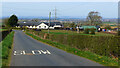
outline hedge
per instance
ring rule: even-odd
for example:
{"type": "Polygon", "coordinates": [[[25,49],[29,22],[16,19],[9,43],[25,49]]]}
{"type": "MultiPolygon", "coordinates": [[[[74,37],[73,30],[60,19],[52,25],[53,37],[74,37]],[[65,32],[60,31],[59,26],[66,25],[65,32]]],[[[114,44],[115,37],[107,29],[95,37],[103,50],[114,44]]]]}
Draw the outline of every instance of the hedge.
{"type": "Polygon", "coordinates": [[[104,56],[114,56],[118,57],[118,46],[120,46],[120,36],[98,36],[84,35],[74,35],[60,34],[48,34],[36,31],[32,31],[31,33],[40,37],[44,39],[49,39],[49,40],[64,44],[64,45],[76,48],[82,50],[80,51],[85,51],[87,50],[94,53],[104,56]]]}
{"type": "Polygon", "coordinates": [[[13,30],[4,30],[6,31],[1,31],[0,34],[1,37],[2,35],[2,38],[0,38],[0,42],[13,30]]]}
{"type": "Polygon", "coordinates": [[[12,47],[13,40],[14,34],[13,30],[12,32],[7,35],[4,40],[0,43],[2,46],[2,57],[1,55],[2,59],[2,66],[6,66],[9,62],[8,58],[9,60],[9,56],[11,51],[10,51],[12,47]]]}

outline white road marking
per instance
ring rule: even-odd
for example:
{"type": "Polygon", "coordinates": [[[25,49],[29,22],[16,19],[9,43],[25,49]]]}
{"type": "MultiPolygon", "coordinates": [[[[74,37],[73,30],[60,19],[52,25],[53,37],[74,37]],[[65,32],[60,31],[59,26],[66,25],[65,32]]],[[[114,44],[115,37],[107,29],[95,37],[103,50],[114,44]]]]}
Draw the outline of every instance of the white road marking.
{"type": "Polygon", "coordinates": [[[22,55],[23,54],[22,51],[14,51],[14,55],[22,55]]]}
{"type": "Polygon", "coordinates": [[[51,54],[50,51],[47,50],[47,53],[50,54],[51,54]]]}
{"type": "Polygon", "coordinates": [[[25,55],[25,51],[22,51],[24,55],[25,55]]]}
{"type": "Polygon", "coordinates": [[[20,52],[21,56],[23,54],[22,51],[20,51],[21,53],[20,52]]]}
{"type": "Polygon", "coordinates": [[[38,50],[39,54],[41,54],[40,50],[38,50]]]}
{"type": "Polygon", "coordinates": [[[32,51],[33,54],[36,54],[34,53],[36,52],[32,51]]]}
{"type": "Polygon", "coordinates": [[[42,50],[40,51],[44,54],[48,54],[46,53],[51,54],[48,50],[44,51],[42,50]]]}
{"type": "MultiPolygon", "coordinates": [[[[48,50],[34,50],[30,51],[33,52],[31,54],[35,55],[46,54],[50,54],[52,53],[48,50]]],[[[20,50],[22,51],[18,50],[16,52],[15,50],[13,54],[16,55],[26,55],[30,53],[31,52],[28,53],[27,54],[25,50],[20,50]]]]}
{"type": "Polygon", "coordinates": [[[14,55],[16,55],[16,51],[14,51],[14,55]]]}

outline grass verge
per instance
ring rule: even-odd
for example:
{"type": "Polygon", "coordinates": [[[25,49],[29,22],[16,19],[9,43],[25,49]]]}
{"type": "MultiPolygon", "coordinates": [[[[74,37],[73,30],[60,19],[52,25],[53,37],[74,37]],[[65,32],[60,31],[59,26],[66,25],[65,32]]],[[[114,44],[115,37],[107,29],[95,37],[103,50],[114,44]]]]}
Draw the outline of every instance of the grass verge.
{"type": "Polygon", "coordinates": [[[78,49],[67,46],[56,42],[51,41],[46,39],[42,39],[37,36],[34,35],[27,32],[25,33],[35,39],[48,44],[55,47],[63,50],[69,53],[70,53],[83,57],[91,60],[99,63],[106,66],[118,66],[118,62],[117,59],[114,59],[110,57],[102,56],[98,55],[88,51],[81,51],[78,49]]]}
{"type": "Polygon", "coordinates": [[[7,35],[3,41],[1,42],[2,48],[2,66],[9,66],[11,54],[12,46],[13,42],[14,32],[12,31],[11,33],[7,35]]]}

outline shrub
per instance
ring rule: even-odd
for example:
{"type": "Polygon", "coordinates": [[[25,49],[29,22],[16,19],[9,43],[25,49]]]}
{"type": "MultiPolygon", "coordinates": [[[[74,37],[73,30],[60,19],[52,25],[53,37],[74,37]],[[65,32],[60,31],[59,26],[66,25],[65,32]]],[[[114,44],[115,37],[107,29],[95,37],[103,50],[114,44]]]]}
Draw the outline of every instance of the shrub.
{"type": "Polygon", "coordinates": [[[1,41],[13,30],[4,30],[6,31],[2,31],[2,39],[0,41],[1,41]]]}
{"type": "Polygon", "coordinates": [[[91,30],[90,28],[91,34],[95,34],[95,30],[97,30],[95,28],[91,28],[91,30]]]}
{"type": "Polygon", "coordinates": [[[84,31],[85,34],[89,34],[89,29],[87,27],[84,31]]]}
{"type": "Polygon", "coordinates": [[[110,27],[112,26],[108,25],[104,28],[110,30],[112,28],[110,27]]]}
{"type": "Polygon", "coordinates": [[[120,31],[118,31],[118,36],[120,36],[120,31]]]}

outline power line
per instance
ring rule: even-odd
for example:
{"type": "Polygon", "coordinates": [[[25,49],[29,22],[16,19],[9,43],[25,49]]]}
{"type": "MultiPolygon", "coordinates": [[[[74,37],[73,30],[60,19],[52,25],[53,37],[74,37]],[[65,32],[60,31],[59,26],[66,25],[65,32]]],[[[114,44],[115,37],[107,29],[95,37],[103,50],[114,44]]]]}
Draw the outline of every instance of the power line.
{"type": "Polygon", "coordinates": [[[55,6],[55,21],[57,18],[57,10],[55,6]]]}
{"type": "Polygon", "coordinates": [[[57,20],[57,10],[55,6],[55,9],[52,11],[55,11],[55,15],[54,20],[57,20]]]}

